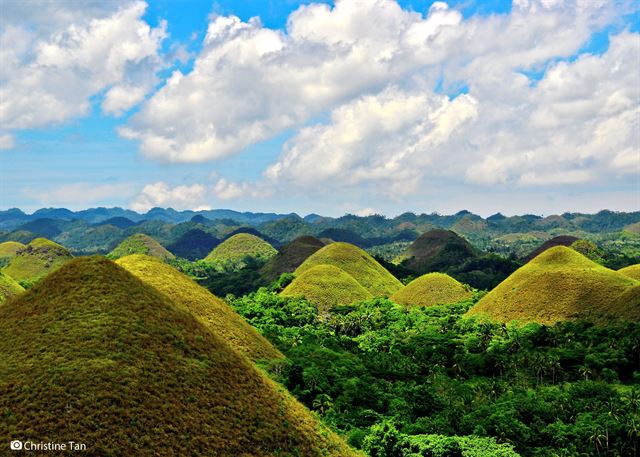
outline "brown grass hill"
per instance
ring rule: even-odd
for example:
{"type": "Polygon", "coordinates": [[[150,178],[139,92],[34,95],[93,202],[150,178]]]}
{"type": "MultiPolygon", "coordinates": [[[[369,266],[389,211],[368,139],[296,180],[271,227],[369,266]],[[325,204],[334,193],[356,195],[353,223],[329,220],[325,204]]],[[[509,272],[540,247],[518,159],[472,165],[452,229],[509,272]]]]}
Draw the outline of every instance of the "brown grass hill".
{"type": "Polygon", "coordinates": [[[238,233],[225,240],[221,244],[216,247],[206,256],[205,261],[224,264],[228,263],[242,266],[245,259],[249,258],[261,260],[267,260],[277,254],[275,248],[264,240],[252,234],[246,233],[238,233]]]}
{"type": "Polygon", "coordinates": [[[637,223],[630,224],[624,227],[624,231],[634,234],[640,234],[640,222],[635,222],[637,223]]]}
{"type": "Polygon", "coordinates": [[[433,229],[423,234],[417,239],[399,256],[394,259],[393,263],[398,264],[412,271],[419,273],[424,273],[432,271],[444,270],[451,266],[459,265],[470,259],[474,258],[477,255],[475,250],[470,243],[453,231],[441,229],[433,229]]]}
{"type": "Polygon", "coordinates": [[[303,297],[318,307],[319,312],[323,314],[335,306],[350,304],[357,301],[373,298],[372,294],[367,291],[362,285],[346,272],[332,265],[321,264],[310,268],[299,275],[281,292],[281,296],[296,297],[303,297]]]}
{"type": "Polygon", "coordinates": [[[330,265],[341,269],[352,277],[374,297],[388,297],[397,291],[402,287],[402,283],[365,251],[351,244],[340,242],[334,242],[317,251],[309,257],[295,270],[294,275],[299,276],[306,271],[318,265],[330,265]]]}
{"type": "Polygon", "coordinates": [[[142,254],[165,260],[175,258],[175,256],[154,239],[146,234],[141,233],[137,233],[130,236],[124,240],[107,255],[107,258],[114,260],[132,254],[142,254]]]}
{"type": "Polygon", "coordinates": [[[212,235],[198,228],[194,228],[181,235],[175,242],[167,246],[169,251],[178,256],[192,261],[204,258],[213,249],[220,244],[220,241],[212,235]]]}
{"type": "Polygon", "coordinates": [[[56,243],[45,238],[36,238],[29,243],[23,248],[17,251],[6,266],[1,270],[6,274],[12,277],[15,281],[19,282],[23,281],[34,282],[58,268],[73,257],[69,251],[64,247],[56,243]]]}
{"type": "Polygon", "coordinates": [[[311,255],[326,245],[324,242],[312,236],[301,236],[286,245],[260,269],[260,273],[263,278],[269,281],[273,281],[279,278],[282,273],[291,273],[307,259],[311,255]]]}
{"type": "Polygon", "coordinates": [[[0,305],[10,298],[11,298],[23,292],[24,288],[19,284],[11,277],[0,272],[0,305]]]}
{"type": "Polygon", "coordinates": [[[405,305],[422,306],[432,306],[440,304],[447,304],[456,303],[462,300],[471,298],[472,294],[471,288],[459,282],[446,274],[440,273],[428,273],[412,281],[389,298],[397,303],[405,305]]]}
{"type": "Polygon", "coordinates": [[[220,337],[232,347],[245,354],[254,361],[281,358],[282,354],[239,315],[225,302],[172,267],[158,259],[136,253],[119,259],[115,262],[146,283],[154,287],[169,297],[175,305],[189,312],[214,333],[220,337]]]}
{"type": "Polygon", "coordinates": [[[531,252],[526,256],[525,260],[529,261],[548,249],[549,249],[555,246],[565,246],[569,247],[575,242],[579,240],[577,237],[568,235],[561,235],[547,240],[538,247],[531,252]]]}
{"type": "Polygon", "coordinates": [[[357,455],[339,437],[325,429],[309,411],[183,308],[174,304],[168,297],[103,256],[72,260],[23,294],[0,307],[0,409],[3,413],[0,435],[18,440],[66,442],[70,439],[87,444],[88,455],[157,456],[193,455],[220,456],[348,456],[357,455]]]}
{"type": "Polygon", "coordinates": [[[640,264],[635,264],[618,270],[618,272],[633,279],[640,281],[640,264]]]}
{"type": "Polygon", "coordinates": [[[13,241],[7,241],[0,244],[0,258],[4,258],[13,257],[17,252],[25,247],[25,245],[21,243],[13,241]]]}
{"type": "Polygon", "coordinates": [[[552,324],[556,322],[580,318],[600,322],[615,319],[640,320],[640,282],[595,263],[576,251],[564,246],[556,246],[545,251],[534,259],[520,268],[479,301],[467,314],[484,316],[499,322],[519,321],[523,323],[536,322],[543,324],[552,324]]]}

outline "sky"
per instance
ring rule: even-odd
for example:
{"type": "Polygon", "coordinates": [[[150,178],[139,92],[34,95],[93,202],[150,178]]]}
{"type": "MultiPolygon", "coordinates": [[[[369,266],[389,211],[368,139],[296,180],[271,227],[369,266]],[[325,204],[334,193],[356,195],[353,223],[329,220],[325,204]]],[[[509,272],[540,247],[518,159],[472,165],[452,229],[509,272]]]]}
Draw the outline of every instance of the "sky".
{"type": "Polygon", "coordinates": [[[182,209],[228,208],[244,211],[316,213],[335,217],[346,213],[398,215],[406,211],[449,214],[465,209],[486,216],[494,213],[550,215],[565,212],[640,211],[640,4],[632,0],[457,0],[446,2],[428,0],[242,1],[157,0],[153,1],[1,0],[0,5],[0,209],[18,207],[29,212],[41,207],[85,208],[99,206],[121,206],[144,212],[155,206],[182,209]]]}

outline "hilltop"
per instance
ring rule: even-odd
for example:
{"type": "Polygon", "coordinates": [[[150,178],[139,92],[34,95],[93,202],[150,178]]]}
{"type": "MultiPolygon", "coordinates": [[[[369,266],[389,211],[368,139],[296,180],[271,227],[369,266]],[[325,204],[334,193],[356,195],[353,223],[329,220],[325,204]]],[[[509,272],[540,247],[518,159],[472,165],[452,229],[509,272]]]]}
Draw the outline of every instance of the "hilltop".
{"type": "Polygon", "coordinates": [[[635,264],[618,270],[618,272],[633,279],[640,281],[640,264],[635,264]]]}
{"type": "Polygon", "coordinates": [[[25,245],[21,243],[13,241],[8,241],[6,242],[0,243],[0,258],[13,257],[17,252],[25,247],[25,245]]]}
{"type": "Polygon", "coordinates": [[[283,273],[291,273],[307,259],[311,255],[326,245],[322,241],[312,236],[302,236],[295,239],[285,246],[260,269],[261,276],[270,281],[276,280],[283,273]]]}
{"type": "Polygon", "coordinates": [[[579,318],[601,321],[608,319],[623,318],[636,321],[640,320],[640,283],[618,272],[603,267],[570,248],[562,246],[557,246],[547,250],[516,271],[479,301],[468,313],[468,315],[482,315],[501,322],[517,321],[550,324],[560,321],[579,318]]]}
{"type": "Polygon", "coordinates": [[[290,297],[301,296],[317,306],[321,313],[325,312],[338,305],[347,305],[357,301],[373,298],[372,294],[350,275],[343,270],[332,265],[321,264],[313,266],[299,275],[282,291],[281,295],[290,297]]]}
{"type": "Polygon", "coordinates": [[[6,275],[0,271],[0,304],[4,303],[5,301],[14,296],[20,294],[25,289],[12,278],[10,276],[6,275]]]}
{"type": "Polygon", "coordinates": [[[351,244],[340,242],[336,242],[323,247],[308,258],[295,270],[296,277],[318,265],[332,265],[346,272],[366,289],[373,297],[390,296],[403,286],[400,282],[365,251],[351,244]]]}
{"type": "Polygon", "coordinates": [[[29,243],[23,248],[17,251],[8,264],[2,271],[17,281],[36,281],[62,265],[73,257],[71,253],[64,247],[54,242],[44,238],[36,238],[29,243]]]}
{"type": "Polygon", "coordinates": [[[220,244],[220,241],[212,235],[198,228],[194,228],[181,235],[175,242],[167,246],[168,250],[177,256],[191,260],[201,259],[208,255],[214,247],[220,244]]]}
{"type": "Polygon", "coordinates": [[[469,288],[446,274],[440,273],[429,273],[415,279],[389,298],[397,303],[405,305],[426,306],[432,306],[440,304],[448,304],[471,298],[472,292],[469,288]]]}
{"type": "Polygon", "coordinates": [[[474,248],[463,238],[452,231],[440,229],[433,229],[423,234],[417,239],[399,256],[395,258],[393,262],[415,272],[422,273],[438,270],[444,270],[451,266],[458,265],[477,256],[474,248]]]}
{"type": "Polygon", "coordinates": [[[108,258],[115,259],[133,254],[142,254],[158,258],[165,260],[175,258],[175,256],[161,245],[154,238],[142,233],[137,233],[124,240],[107,255],[108,258]]]}
{"type": "Polygon", "coordinates": [[[564,235],[560,235],[545,241],[538,247],[532,251],[526,256],[526,260],[528,261],[536,257],[543,252],[555,246],[564,246],[569,247],[575,242],[580,239],[574,236],[564,235]]]}
{"type": "Polygon", "coordinates": [[[173,304],[168,297],[105,258],[93,257],[73,260],[46,278],[26,293],[0,307],[0,351],[3,355],[0,373],[0,407],[5,417],[0,423],[0,435],[22,440],[44,437],[51,442],[65,442],[71,438],[86,445],[92,455],[175,455],[176,449],[192,455],[255,455],[356,456],[337,436],[324,428],[306,409],[189,313],[173,304]]]}
{"type": "Polygon", "coordinates": [[[143,255],[136,254],[119,258],[116,263],[140,279],[168,296],[176,305],[192,314],[206,327],[221,338],[228,344],[254,360],[279,358],[283,355],[276,349],[269,342],[244,320],[226,303],[172,267],[158,259],[143,255]]]}
{"type": "Polygon", "coordinates": [[[238,233],[225,240],[208,254],[204,260],[209,262],[222,263],[229,263],[237,265],[243,265],[244,259],[249,258],[262,260],[266,260],[277,254],[277,251],[266,241],[254,235],[247,233],[238,233]]]}

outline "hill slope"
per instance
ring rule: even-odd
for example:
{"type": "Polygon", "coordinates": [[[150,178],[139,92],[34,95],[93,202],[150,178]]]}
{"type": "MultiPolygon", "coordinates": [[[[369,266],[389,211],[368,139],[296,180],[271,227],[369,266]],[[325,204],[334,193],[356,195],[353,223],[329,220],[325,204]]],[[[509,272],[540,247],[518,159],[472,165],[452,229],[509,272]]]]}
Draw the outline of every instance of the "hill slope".
{"type": "Polygon", "coordinates": [[[471,297],[472,293],[470,289],[450,276],[442,273],[428,273],[412,281],[389,298],[397,303],[405,305],[426,306],[433,306],[439,304],[444,304],[455,303],[471,297]]]}
{"type": "Polygon", "coordinates": [[[350,275],[368,291],[373,297],[390,296],[402,287],[402,283],[391,274],[366,252],[350,243],[336,242],[323,247],[308,258],[295,270],[296,277],[317,265],[332,265],[342,270],[350,275]]]}
{"type": "Polygon", "coordinates": [[[86,443],[90,455],[238,455],[265,456],[269,455],[342,456],[356,455],[341,440],[321,427],[310,413],[188,313],[174,306],[167,297],[105,258],[77,258],[49,276],[26,293],[0,307],[0,408],[5,413],[0,425],[0,435],[20,440],[42,438],[54,442],[65,442],[70,439],[86,443]]]}
{"type": "Polygon", "coordinates": [[[19,294],[24,291],[24,288],[19,284],[11,277],[0,272],[0,304],[12,297],[19,294]]]}
{"type": "Polygon", "coordinates": [[[476,256],[474,248],[463,238],[452,231],[440,229],[435,229],[424,233],[417,239],[399,256],[395,258],[393,262],[415,272],[422,273],[439,270],[444,270],[450,266],[462,264],[463,262],[476,256]]]}
{"type": "Polygon", "coordinates": [[[635,264],[618,270],[618,272],[633,279],[640,281],[640,264],[635,264]]]}
{"type": "Polygon", "coordinates": [[[279,358],[283,355],[240,316],[226,303],[175,269],[160,260],[145,255],[135,254],[118,259],[116,263],[146,283],[151,285],[168,296],[178,306],[194,315],[204,325],[230,345],[254,360],[279,358]]]}
{"type": "Polygon", "coordinates": [[[241,265],[244,259],[248,257],[256,259],[267,260],[278,253],[269,243],[254,235],[246,233],[238,233],[225,240],[208,254],[205,260],[210,262],[229,263],[241,265]]]}
{"type": "Polygon", "coordinates": [[[177,240],[168,246],[167,247],[169,251],[178,256],[190,260],[195,260],[204,258],[214,248],[221,243],[220,241],[212,235],[200,229],[191,229],[185,233],[177,240]]]}
{"type": "Polygon", "coordinates": [[[528,261],[536,257],[543,252],[555,246],[570,246],[580,238],[568,235],[561,235],[547,240],[538,247],[532,251],[526,256],[526,260],[528,261]]]}
{"type": "Polygon", "coordinates": [[[107,255],[108,258],[115,259],[133,254],[142,254],[162,259],[173,259],[175,256],[161,245],[154,238],[142,233],[137,233],[125,239],[107,255]]]}
{"type": "Polygon", "coordinates": [[[0,258],[13,257],[17,252],[25,247],[25,245],[21,243],[13,241],[8,241],[6,242],[0,243],[0,258]]]}
{"type": "Polygon", "coordinates": [[[283,273],[291,273],[307,259],[311,255],[326,245],[323,242],[312,236],[302,236],[297,238],[285,246],[261,268],[260,272],[262,277],[270,281],[274,281],[283,273]]]}
{"type": "Polygon", "coordinates": [[[44,238],[36,238],[29,243],[22,249],[18,250],[9,263],[2,271],[17,281],[35,281],[39,279],[60,266],[72,258],[72,256],[68,250],[62,246],[54,242],[44,238]]]}
{"type": "Polygon", "coordinates": [[[583,318],[600,321],[610,318],[622,318],[640,321],[640,295],[631,289],[639,290],[640,283],[618,272],[605,268],[568,247],[557,246],[547,250],[515,272],[478,302],[467,314],[472,315],[484,315],[498,321],[507,322],[513,320],[551,324],[560,321],[578,318],[583,318]]]}
{"type": "Polygon", "coordinates": [[[317,306],[319,311],[326,311],[338,305],[347,305],[359,300],[374,298],[367,290],[350,275],[344,271],[332,265],[316,265],[300,274],[280,294],[284,296],[301,296],[317,306]]]}

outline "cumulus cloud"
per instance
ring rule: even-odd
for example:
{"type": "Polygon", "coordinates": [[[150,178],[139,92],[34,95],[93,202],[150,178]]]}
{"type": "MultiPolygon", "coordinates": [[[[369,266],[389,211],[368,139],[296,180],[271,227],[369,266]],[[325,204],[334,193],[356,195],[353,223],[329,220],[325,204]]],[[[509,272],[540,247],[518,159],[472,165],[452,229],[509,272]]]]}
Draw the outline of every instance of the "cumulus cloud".
{"type": "Polygon", "coordinates": [[[90,97],[107,91],[102,106],[105,113],[119,114],[141,101],[143,97],[157,82],[155,74],[162,63],[159,54],[160,45],[166,35],[164,22],[158,28],[151,28],[142,18],[147,5],[143,2],[123,3],[117,2],[88,2],[87,8],[78,8],[72,3],[42,2],[43,12],[29,12],[24,9],[39,10],[30,2],[11,2],[3,7],[3,19],[0,29],[0,60],[4,63],[0,67],[0,123],[7,129],[37,128],[89,113],[91,108],[90,97]],[[49,23],[42,15],[49,11],[49,23]]]}
{"type": "Polygon", "coordinates": [[[186,185],[182,185],[171,187],[165,182],[160,181],[155,183],[146,185],[138,195],[131,201],[130,206],[134,211],[145,212],[154,207],[160,207],[173,208],[178,210],[191,209],[199,210],[210,209],[207,203],[207,190],[205,186],[200,184],[186,185]]]}

